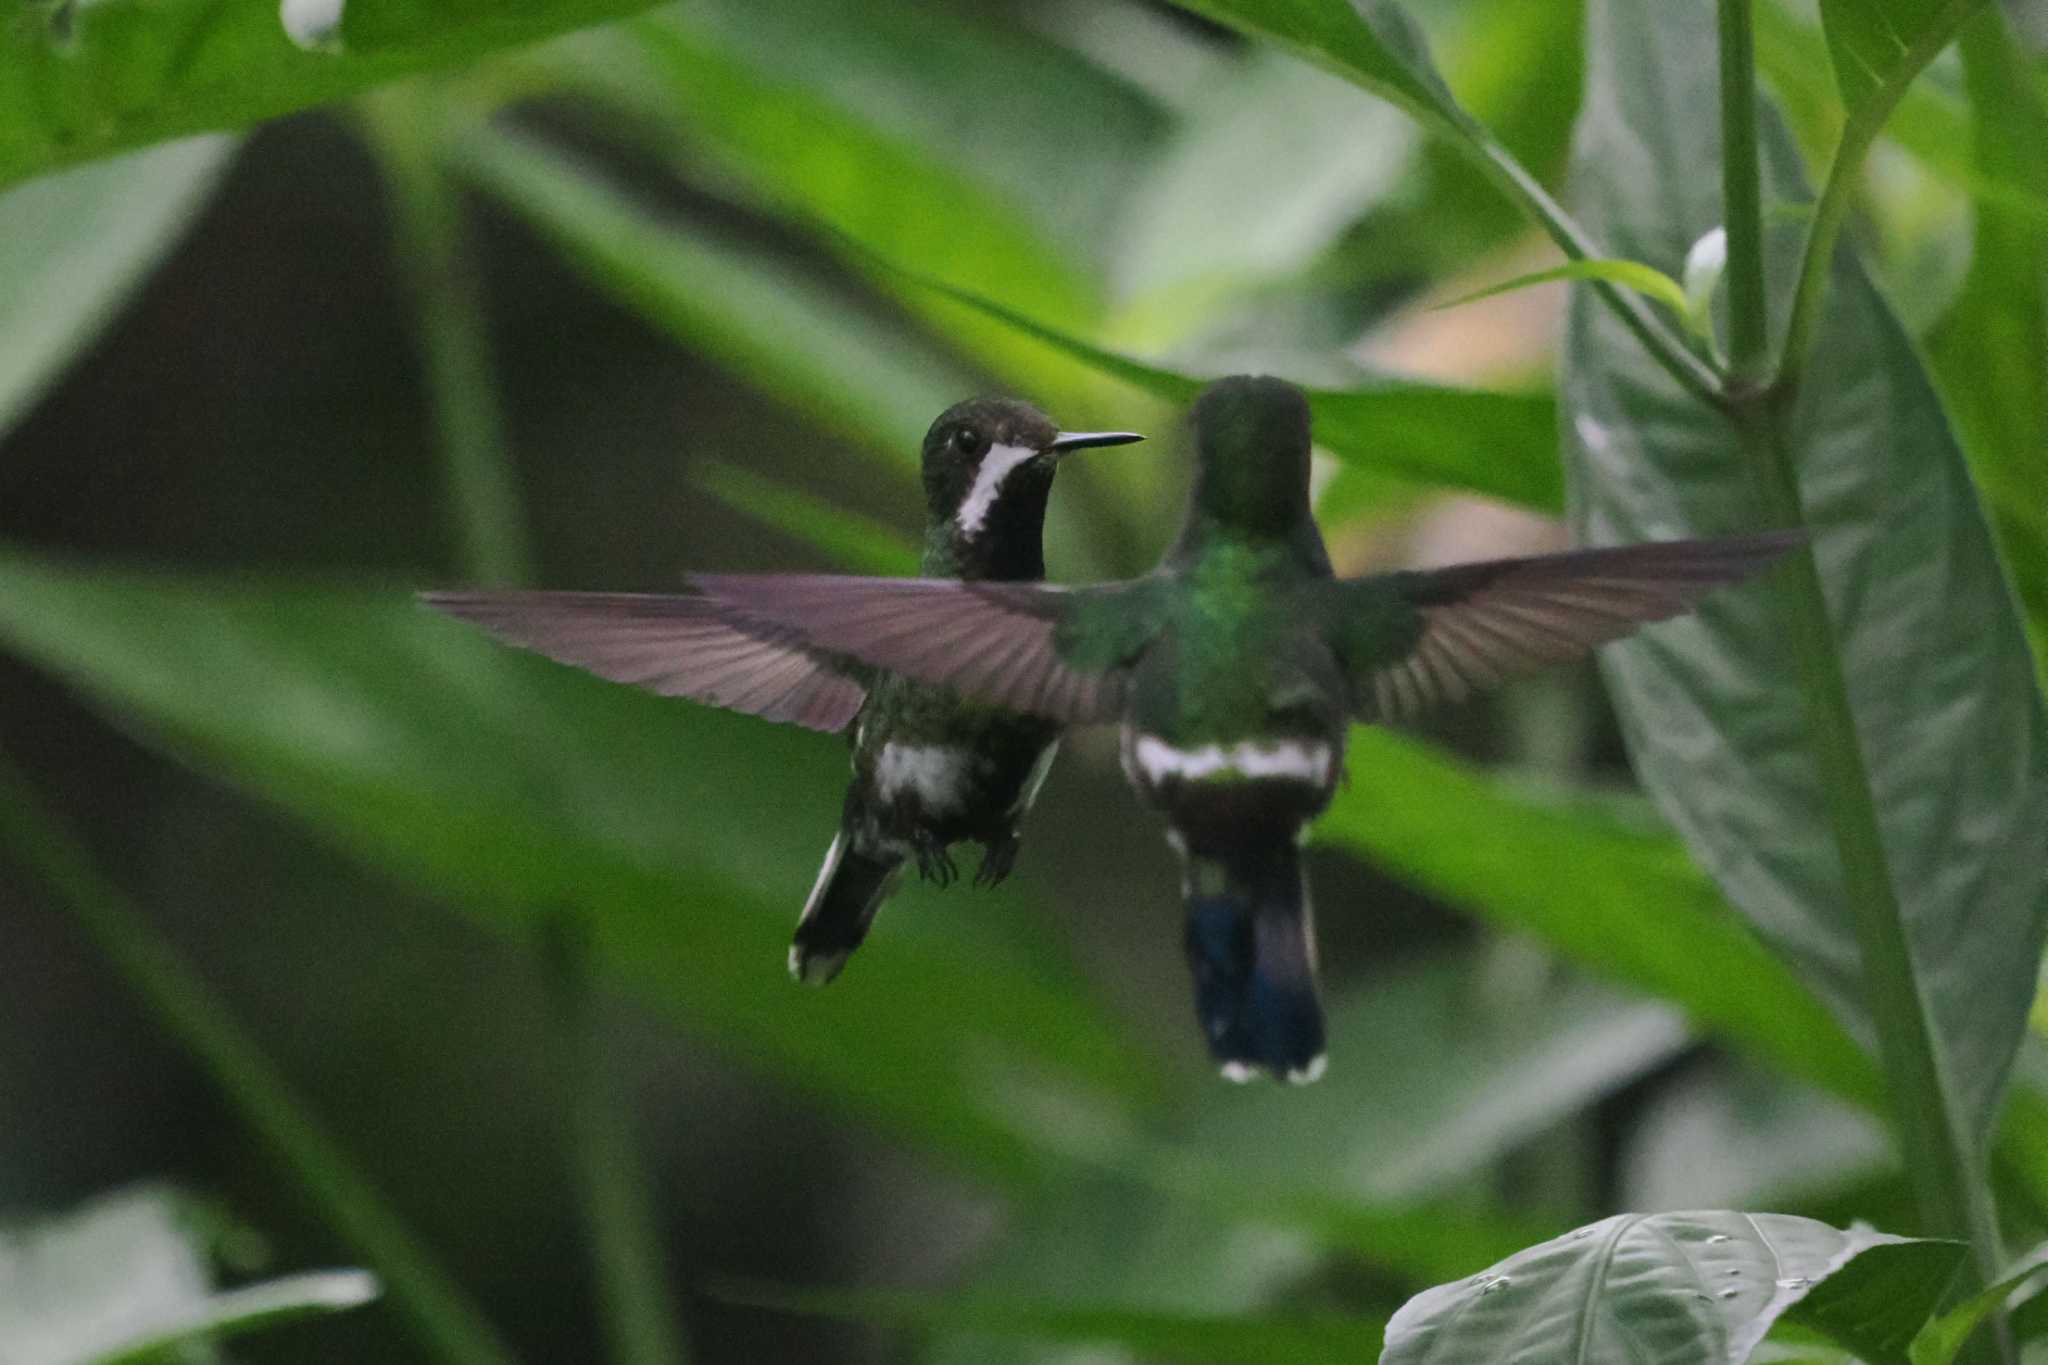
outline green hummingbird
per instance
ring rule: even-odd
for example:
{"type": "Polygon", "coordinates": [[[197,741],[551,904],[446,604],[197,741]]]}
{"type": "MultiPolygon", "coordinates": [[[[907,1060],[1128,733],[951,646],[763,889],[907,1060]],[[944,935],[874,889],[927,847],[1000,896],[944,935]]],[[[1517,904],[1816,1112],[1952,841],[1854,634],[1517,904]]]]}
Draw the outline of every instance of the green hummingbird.
{"type": "MultiPolygon", "coordinates": [[[[918,682],[836,651],[816,650],[791,632],[696,595],[505,591],[423,593],[423,601],[509,642],[622,683],[849,737],[853,770],[838,829],[800,915],[789,955],[789,970],[802,983],[828,983],[859,944],[909,859],[923,877],[946,886],[958,876],[949,848],[962,840],[984,845],[975,884],[992,886],[1007,876],[1018,853],[1020,827],[1053,760],[1062,726],[1055,720],[965,700],[951,689],[918,682]]],[[[1043,579],[1042,529],[1055,469],[1072,451],[1141,441],[1136,432],[1062,432],[1037,407],[1009,398],[976,398],[949,407],[930,427],[922,444],[922,478],[928,513],[921,567],[926,578],[1016,583],[1043,579]]]]}
{"type": "Polygon", "coordinates": [[[1276,378],[1234,377],[1208,386],[1193,406],[1196,475],[1183,529],[1154,573],[1135,580],[1076,588],[815,576],[695,576],[693,588],[737,619],[1052,723],[1119,723],[1123,769],[1142,799],[1162,812],[1183,865],[1184,935],[1198,1018],[1213,1058],[1233,1081],[1267,1073],[1300,1083],[1317,1079],[1326,1061],[1311,910],[1298,847],[1306,825],[1327,807],[1343,772],[1348,723],[1394,721],[1574,656],[1691,608],[1711,589],[1746,578],[1799,542],[1796,532],[1647,544],[1335,579],[1309,504],[1310,412],[1301,392],[1276,378]]]}

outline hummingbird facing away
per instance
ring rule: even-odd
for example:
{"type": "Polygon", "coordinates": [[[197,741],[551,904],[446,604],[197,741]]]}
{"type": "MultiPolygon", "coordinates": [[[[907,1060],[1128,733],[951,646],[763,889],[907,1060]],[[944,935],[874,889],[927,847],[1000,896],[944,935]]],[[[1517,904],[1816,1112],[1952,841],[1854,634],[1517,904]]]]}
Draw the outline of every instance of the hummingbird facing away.
{"type": "Polygon", "coordinates": [[[1185,940],[1198,1017],[1213,1057],[1230,1080],[1266,1073],[1305,1083],[1322,1074],[1325,1047],[1311,912],[1298,848],[1306,825],[1327,806],[1343,771],[1347,723],[1394,721],[1586,652],[1648,623],[1687,612],[1711,589],[1748,577],[1799,542],[1796,532],[1656,543],[1335,579],[1309,506],[1310,416],[1300,391],[1274,378],[1236,377],[1208,386],[1192,411],[1197,469],[1185,526],[1155,572],[1135,580],[1078,588],[788,575],[693,577],[695,589],[739,621],[1053,723],[1119,723],[1124,772],[1143,799],[1161,811],[1184,867],[1185,940]]]}
{"type": "MultiPolygon", "coordinates": [[[[991,886],[1007,876],[1018,852],[1020,826],[1052,762],[1062,726],[1054,718],[967,701],[951,690],[875,668],[842,651],[816,649],[794,632],[694,595],[503,591],[423,593],[423,601],[512,643],[616,681],[822,731],[847,732],[854,755],[840,825],[800,916],[788,958],[792,975],[809,984],[830,982],[860,943],[907,860],[914,860],[921,876],[946,886],[958,876],[949,845],[974,840],[985,848],[974,882],[991,886]]],[[[1041,535],[1055,468],[1071,451],[1140,441],[1128,432],[1063,433],[1036,407],[1010,398],[978,398],[955,404],[934,421],[922,444],[922,477],[928,514],[921,568],[927,579],[1033,583],[1044,576],[1041,535]]]]}

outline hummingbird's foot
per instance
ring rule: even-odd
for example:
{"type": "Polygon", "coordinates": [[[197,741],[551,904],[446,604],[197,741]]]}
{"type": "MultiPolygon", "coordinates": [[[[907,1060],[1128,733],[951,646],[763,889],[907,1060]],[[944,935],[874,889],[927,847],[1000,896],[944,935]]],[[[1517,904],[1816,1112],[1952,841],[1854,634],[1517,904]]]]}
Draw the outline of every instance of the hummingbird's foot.
{"type": "Polygon", "coordinates": [[[958,877],[958,869],[950,854],[949,847],[943,842],[928,836],[917,840],[914,847],[920,878],[934,883],[942,889],[951,885],[958,877]]]}
{"type": "Polygon", "coordinates": [[[978,887],[992,887],[1003,881],[1013,868],[1020,848],[1020,841],[1014,833],[1008,833],[998,839],[986,842],[984,855],[972,883],[978,887]]]}

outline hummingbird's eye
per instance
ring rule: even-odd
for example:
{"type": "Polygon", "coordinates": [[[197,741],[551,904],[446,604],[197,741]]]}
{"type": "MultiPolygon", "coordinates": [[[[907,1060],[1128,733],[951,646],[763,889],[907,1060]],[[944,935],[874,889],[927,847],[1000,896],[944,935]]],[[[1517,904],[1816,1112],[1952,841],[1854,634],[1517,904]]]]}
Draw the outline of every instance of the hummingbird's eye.
{"type": "Polygon", "coordinates": [[[977,431],[972,426],[964,426],[954,431],[953,444],[961,454],[972,454],[981,446],[981,440],[977,431]]]}

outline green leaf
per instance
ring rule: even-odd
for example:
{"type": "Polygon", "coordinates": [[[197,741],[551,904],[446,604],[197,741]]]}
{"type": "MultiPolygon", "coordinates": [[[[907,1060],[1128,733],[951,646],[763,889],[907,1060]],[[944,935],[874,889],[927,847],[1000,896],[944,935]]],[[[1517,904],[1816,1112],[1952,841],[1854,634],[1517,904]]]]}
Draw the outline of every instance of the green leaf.
{"type": "Polygon", "coordinates": [[[1181,1361],[1233,1365],[1322,1365],[1335,1360],[1367,1360],[1380,1347],[1382,1323],[1349,1315],[1196,1314],[1100,1304],[998,1299],[982,1295],[945,1296],[882,1290],[816,1290],[738,1283],[714,1286],[712,1296],[726,1302],[796,1314],[840,1318],[905,1329],[985,1337],[1014,1337],[1075,1346],[1108,1346],[1181,1361]]]}
{"type": "MultiPolygon", "coordinates": [[[[2048,501],[2040,493],[2048,484],[2048,217],[1979,194],[1970,271],[1951,311],[1928,340],[1929,355],[2028,613],[2041,674],[2048,678],[2048,501]]],[[[1961,48],[1972,101],[1975,168],[1986,181],[2022,183],[2048,201],[2048,167],[2038,153],[2048,142],[2048,99],[2028,69],[1999,9],[1992,5],[1971,20],[1962,33],[1961,48]]]]}
{"type": "Polygon", "coordinates": [[[1530,1248],[1467,1280],[1434,1288],[1412,1299],[1389,1321],[1382,1365],[1409,1365],[1448,1360],[1568,1359],[1588,1365],[1630,1365],[1650,1358],[1660,1365],[1743,1365],[1776,1321],[1788,1318],[1845,1339],[1852,1349],[1875,1360],[1896,1359],[1913,1332],[1934,1309],[1965,1252],[1958,1244],[1891,1237],[1860,1228],[1844,1232],[1802,1217],[1717,1211],[1616,1216],[1530,1248]]]}
{"type": "Polygon", "coordinates": [[[1182,7],[1276,43],[1296,55],[1330,69],[1439,126],[1477,132],[1476,126],[1456,103],[1430,59],[1423,34],[1399,5],[1383,0],[1238,0],[1178,0],[1182,7]]]}
{"type": "Polygon", "coordinates": [[[352,95],[413,72],[467,63],[496,51],[648,8],[648,0],[529,0],[513,7],[479,0],[348,0],[337,36],[317,52],[298,46],[284,28],[279,5],[180,0],[157,3],[66,3],[19,5],[0,31],[0,186],[84,159],[191,133],[251,126],[266,119],[352,95]]]}
{"type": "MultiPolygon", "coordinates": [[[[1873,1011],[1926,1010],[1958,1151],[1973,1151],[1992,1120],[2024,1023],[2048,919],[2048,884],[2016,871],[2048,861],[2048,733],[2023,632],[1959,451],[1910,342],[1852,257],[1840,254],[1828,294],[1820,345],[1788,419],[1792,457],[1835,630],[1883,846],[1878,853],[1899,898],[1915,999],[1872,999],[1802,702],[1805,685],[1769,584],[1720,593],[1694,615],[1602,652],[1638,772],[1662,808],[1736,905],[1859,1035],[1870,1037],[1873,1011]]],[[[1599,313],[1578,303],[1570,314],[1563,395],[1576,520],[1586,541],[1609,544],[1755,526],[1760,498],[1732,423],[1679,389],[1599,313]]],[[[1706,11],[1660,11],[1654,22],[1632,8],[1601,2],[1592,8],[1592,49],[1601,53],[1580,134],[1577,176],[1586,216],[1632,258],[1675,269],[1692,241],[1720,220],[1715,73],[1695,56],[1715,41],[1706,11]]],[[[1804,199],[1797,166],[1773,120],[1765,120],[1765,198],[1804,199]]],[[[1767,263],[1781,303],[1800,258],[1802,230],[1796,225],[1766,232],[1767,263]]],[[[1941,1105],[1932,1093],[1896,1096],[1900,1105],[1941,1105]]]]}
{"type": "Polygon", "coordinates": [[[1853,112],[1878,99],[1885,85],[1913,79],[1933,54],[1917,52],[1931,43],[1937,51],[1960,18],[1984,0],[1820,0],[1822,23],[1837,82],[1844,102],[1853,112]]]}
{"type": "MultiPolygon", "coordinates": [[[[1456,101],[1431,59],[1424,36],[1403,8],[1392,0],[1180,0],[1185,7],[1246,32],[1270,39],[1292,52],[1349,78],[1401,106],[1469,158],[1501,192],[1513,199],[1573,259],[1622,254],[1599,250],[1593,237],[1571,219],[1530,172],[1456,101]]],[[[1701,395],[1715,391],[1716,373],[1688,351],[1633,297],[1608,288],[1604,281],[1599,284],[1626,324],[1680,381],[1701,395]]]]}
{"type": "Polygon", "coordinates": [[[297,813],[360,854],[461,900],[492,926],[526,932],[536,909],[571,905],[589,914],[600,965],[618,981],[757,1064],[908,1134],[994,1178],[1023,1179],[1044,1160],[1018,1133],[1013,1116],[1022,1098],[1039,1094],[1109,1122],[1153,1093],[1154,1074],[1056,969],[1025,964],[941,916],[896,915],[884,951],[870,951],[829,991],[799,991],[784,972],[788,928],[838,813],[844,748],[831,740],[654,697],[499,647],[394,595],[191,581],[103,569],[63,569],[0,554],[0,637],[204,767],[226,773],[297,813]]]}
{"type": "Polygon", "coordinates": [[[1875,1076],[1868,1062],[1815,998],[1728,910],[1712,884],[1662,829],[1632,828],[1590,806],[1538,802],[1501,780],[1472,772],[1414,740],[1377,727],[1357,727],[1350,734],[1349,781],[1316,828],[1316,837],[1354,849],[1403,879],[1501,927],[1533,934],[1581,967],[1675,1003],[1702,1028],[1812,1083],[1866,1103],[1876,1098],[1875,1076]]]}
{"type": "Polygon", "coordinates": [[[141,1365],[181,1346],[238,1336],[304,1319],[352,1309],[374,1301],[381,1292],[376,1277],[358,1269],[296,1274],[207,1296],[145,1329],[134,1331],[123,1344],[93,1356],[87,1365],[141,1365]]]}
{"type": "Polygon", "coordinates": [[[0,194],[0,335],[8,339],[0,351],[0,432],[4,432],[108,322],[145,275],[168,253],[222,174],[235,147],[230,139],[203,137],[49,179],[0,194]]]}
{"type": "Polygon", "coordinates": [[[726,503],[813,546],[849,572],[879,575],[910,575],[918,572],[919,548],[897,530],[848,511],[830,501],[793,489],[741,467],[710,461],[692,471],[696,483],[726,503]]]}
{"type": "Polygon", "coordinates": [[[927,348],[881,328],[865,309],[768,252],[676,217],[661,218],[564,154],[515,134],[482,128],[447,147],[453,168],[547,235],[593,283],[748,383],[910,471],[930,418],[975,388],[973,380],[927,348]]]}
{"type": "Polygon", "coordinates": [[[908,0],[872,0],[853,8],[833,0],[694,0],[629,29],[655,63],[669,107],[662,116],[685,142],[730,162],[761,189],[866,241],[897,234],[941,275],[957,263],[961,278],[998,293],[1059,300],[1040,291],[1076,288],[1088,302],[1128,195],[1132,167],[1146,160],[1169,125],[1162,109],[1106,67],[1087,61],[1057,41],[1058,28],[1004,18],[1002,11],[908,0]],[[1057,256],[1062,276],[1044,280],[1011,271],[1041,267],[1033,254],[982,260],[955,233],[980,234],[984,212],[994,241],[1023,233],[1057,256]],[[862,157],[906,160],[910,180],[861,183],[862,157]],[[906,218],[927,197],[938,212],[927,221],[906,218]],[[802,172],[829,167],[832,174],[812,178],[802,172]],[[887,221],[892,204],[906,220],[887,221]],[[1005,92],[991,99],[992,80],[1005,92]]]}
{"type": "Polygon", "coordinates": [[[1111,281],[1123,307],[1114,332],[1131,345],[1169,345],[1232,300],[1256,288],[1297,274],[1316,261],[1369,207],[1400,186],[1416,150],[1412,127],[1400,114],[1350,84],[1267,49],[1254,49],[1206,83],[1204,94],[1169,145],[1129,188],[1111,281]]]}
{"type": "Polygon", "coordinates": [[[1660,271],[1636,261],[1613,259],[1586,259],[1519,276],[1436,305],[1436,309],[1446,309],[1508,292],[1562,280],[1603,280],[1634,291],[1664,305],[1677,319],[1690,325],[1692,313],[1688,292],[1678,281],[1660,271]]]}
{"type": "Polygon", "coordinates": [[[2037,1282],[2048,1265],[2048,1246],[2042,1246],[2018,1259],[2012,1268],[1996,1282],[1928,1322],[1913,1339],[1910,1346],[1910,1365],[1952,1365],[1973,1332],[2021,1289],[2037,1282]]]}
{"type": "MultiPolygon", "coordinates": [[[[1545,511],[1561,507],[1560,480],[1551,455],[1555,445],[1554,408],[1547,395],[1461,389],[1408,380],[1377,378],[1353,390],[1303,386],[1312,411],[1317,445],[1342,461],[1428,483],[1464,488],[1545,511]]],[[[997,302],[874,257],[878,266],[994,319],[1117,380],[1177,404],[1189,403],[1208,380],[1123,355],[1056,329],[997,302]]]]}

